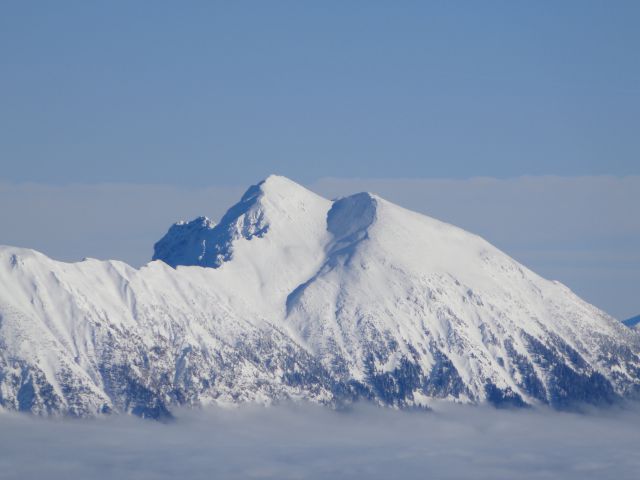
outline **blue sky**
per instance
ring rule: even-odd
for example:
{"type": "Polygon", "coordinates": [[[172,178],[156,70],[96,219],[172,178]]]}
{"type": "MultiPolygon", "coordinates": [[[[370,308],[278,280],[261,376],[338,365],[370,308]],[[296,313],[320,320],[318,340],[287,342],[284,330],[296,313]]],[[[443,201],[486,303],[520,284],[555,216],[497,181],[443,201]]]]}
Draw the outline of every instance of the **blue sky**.
{"type": "Polygon", "coordinates": [[[139,182],[193,185],[250,183],[274,171],[307,183],[323,176],[394,178],[434,177],[465,178],[479,176],[640,174],[638,119],[640,108],[640,2],[629,1],[347,2],[186,2],[4,1],[0,6],[0,154],[3,180],[55,183],[139,182]]]}
{"type": "Polygon", "coordinates": [[[247,186],[272,173],[284,174],[329,197],[369,189],[403,205],[474,231],[544,276],[562,281],[584,298],[620,318],[640,313],[636,285],[640,285],[640,217],[636,208],[640,179],[640,1],[493,1],[419,2],[401,1],[248,2],[8,1],[0,2],[0,210],[0,243],[36,248],[59,259],[118,258],[139,266],[150,258],[152,245],[173,221],[207,214],[216,220],[247,186]]]}

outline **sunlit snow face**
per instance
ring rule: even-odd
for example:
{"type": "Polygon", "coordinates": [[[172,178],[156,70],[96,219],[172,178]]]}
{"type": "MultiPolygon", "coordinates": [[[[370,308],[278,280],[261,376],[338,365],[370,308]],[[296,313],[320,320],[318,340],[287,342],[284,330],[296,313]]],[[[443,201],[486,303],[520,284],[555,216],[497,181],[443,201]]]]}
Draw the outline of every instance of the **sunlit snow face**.
{"type": "Polygon", "coordinates": [[[6,414],[0,416],[0,474],[24,479],[111,478],[223,478],[227,479],[264,478],[364,478],[371,479],[404,478],[466,478],[483,479],[510,478],[533,479],[541,478],[586,479],[607,478],[634,479],[640,470],[637,448],[640,442],[640,411],[636,408],[579,415],[544,411],[500,411],[489,409],[449,406],[434,413],[402,413],[364,407],[348,412],[334,412],[315,407],[296,406],[265,409],[248,407],[186,412],[179,412],[176,422],[164,424],[123,417],[86,421],[53,421],[6,414]]]}
{"type": "MultiPolygon", "coordinates": [[[[560,280],[590,302],[619,318],[625,318],[638,314],[634,288],[640,278],[637,248],[640,237],[640,216],[629,215],[629,206],[634,204],[640,185],[640,176],[619,178],[602,176],[598,177],[528,177],[508,179],[439,180],[435,179],[393,180],[323,179],[311,184],[310,189],[329,199],[361,191],[372,191],[393,202],[454,224],[481,235],[544,277],[560,280]]],[[[79,260],[83,257],[114,258],[139,266],[150,260],[153,244],[175,220],[206,214],[218,222],[227,207],[238,200],[246,188],[246,184],[200,188],[185,188],[162,185],[54,185],[10,184],[0,182],[0,204],[12,206],[0,210],[0,243],[35,248],[57,259],[79,260]]]]}

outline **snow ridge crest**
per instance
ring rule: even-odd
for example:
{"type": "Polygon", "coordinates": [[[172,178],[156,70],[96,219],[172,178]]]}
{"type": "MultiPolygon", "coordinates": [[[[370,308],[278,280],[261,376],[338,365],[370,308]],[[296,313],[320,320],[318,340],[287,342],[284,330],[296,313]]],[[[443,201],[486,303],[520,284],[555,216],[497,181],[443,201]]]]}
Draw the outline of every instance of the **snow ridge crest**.
{"type": "Polygon", "coordinates": [[[173,225],[165,235],[154,246],[154,254],[151,260],[161,260],[174,268],[181,265],[188,266],[199,266],[217,268],[233,257],[234,241],[241,239],[250,240],[255,237],[262,238],[275,223],[285,228],[308,214],[307,209],[319,203],[329,202],[283,176],[271,175],[262,181],[249,187],[238,202],[225,213],[217,225],[206,217],[199,217],[189,222],[182,221],[173,225]]]}

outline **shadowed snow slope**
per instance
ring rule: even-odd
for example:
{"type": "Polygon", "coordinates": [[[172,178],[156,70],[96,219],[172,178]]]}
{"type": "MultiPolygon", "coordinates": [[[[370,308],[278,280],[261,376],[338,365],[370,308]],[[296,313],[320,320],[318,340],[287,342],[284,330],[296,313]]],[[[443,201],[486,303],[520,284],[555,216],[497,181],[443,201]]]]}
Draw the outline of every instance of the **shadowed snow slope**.
{"type": "Polygon", "coordinates": [[[435,398],[468,403],[487,402],[497,405],[547,404],[560,409],[582,403],[603,404],[637,394],[640,389],[640,334],[576,297],[566,286],[540,278],[479,237],[455,227],[397,206],[366,192],[329,202],[284,177],[272,176],[247,191],[216,225],[205,217],[174,225],[155,246],[154,261],[138,270],[116,261],[56,262],[36,252],[12,247],[0,247],[0,402],[4,408],[42,413],[82,415],[119,411],[154,417],[166,416],[173,405],[304,399],[333,405],[363,399],[395,407],[426,406],[435,398]]]}

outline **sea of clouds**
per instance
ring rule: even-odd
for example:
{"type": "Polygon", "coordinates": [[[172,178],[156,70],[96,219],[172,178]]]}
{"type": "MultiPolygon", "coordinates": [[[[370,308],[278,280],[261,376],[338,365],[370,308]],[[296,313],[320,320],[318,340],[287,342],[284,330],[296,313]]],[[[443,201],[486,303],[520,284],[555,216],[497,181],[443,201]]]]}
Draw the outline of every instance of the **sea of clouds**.
{"type": "Polygon", "coordinates": [[[178,411],[175,420],[165,424],[124,416],[86,420],[55,420],[29,417],[13,413],[0,413],[0,478],[15,479],[123,478],[132,479],[261,479],[427,479],[606,479],[640,479],[640,408],[628,407],[579,414],[536,410],[507,411],[489,408],[442,405],[432,412],[401,412],[361,406],[348,411],[334,411],[308,404],[266,408],[251,406],[178,411]]]}

